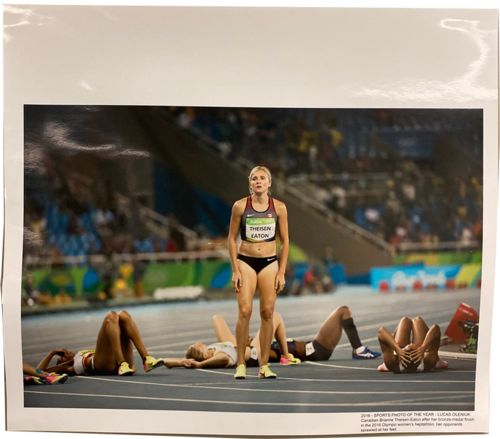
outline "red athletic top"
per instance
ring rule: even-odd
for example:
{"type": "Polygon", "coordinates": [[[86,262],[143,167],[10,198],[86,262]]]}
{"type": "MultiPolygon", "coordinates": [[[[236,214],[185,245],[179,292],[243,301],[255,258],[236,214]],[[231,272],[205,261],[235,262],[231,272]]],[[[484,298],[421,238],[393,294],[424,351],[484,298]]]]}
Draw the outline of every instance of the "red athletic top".
{"type": "Polygon", "coordinates": [[[268,207],[265,211],[261,212],[255,210],[252,205],[251,197],[249,196],[246,201],[246,205],[241,219],[240,234],[242,240],[250,242],[268,242],[276,240],[276,231],[278,223],[278,216],[275,209],[273,198],[269,197],[269,202],[268,207]]]}

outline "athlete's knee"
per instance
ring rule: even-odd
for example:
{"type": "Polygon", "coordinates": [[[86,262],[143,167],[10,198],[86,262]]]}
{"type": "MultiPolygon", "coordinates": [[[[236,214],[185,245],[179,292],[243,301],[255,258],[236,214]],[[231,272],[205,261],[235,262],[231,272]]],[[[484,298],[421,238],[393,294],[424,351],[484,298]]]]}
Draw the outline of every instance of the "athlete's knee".
{"type": "Polygon", "coordinates": [[[430,330],[437,332],[439,335],[441,332],[441,330],[439,325],[435,324],[433,324],[430,328],[430,330]]]}
{"type": "Polygon", "coordinates": [[[406,316],[405,316],[401,318],[400,323],[400,324],[411,325],[412,323],[412,319],[406,316]]]}
{"type": "Polygon", "coordinates": [[[417,316],[413,318],[413,321],[416,322],[424,322],[423,318],[421,316],[417,316]]]}
{"type": "Polygon", "coordinates": [[[212,317],[212,323],[214,326],[215,327],[219,325],[220,324],[225,324],[225,321],[223,317],[217,314],[214,314],[212,317]]]}
{"type": "Polygon", "coordinates": [[[265,307],[267,308],[263,308],[260,310],[260,314],[261,320],[267,321],[271,321],[273,320],[273,316],[274,310],[272,307],[265,307]]]}
{"type": "Polygon", "coordinates": [[[105,317],[105,322],[110,323],[116,323],[118,320],[118,315],[115,311],[111,311],[107,313],[105,317]]]}
{"type": "Polygon", "coordinates": [[[340,313],[341,313],[344,318],[348,318],[351,317],[351,312],[348,306],[346,305],[342,305],[335,310],[340,313]]]}
{"type": "Polygon", "coordinates": [[[127,312],[128,311],[122,310],[118,315],[120,321],[124,322],[132,320],[132,316],[127,312]]]}
{"type": "Polygon", "coordinates": [[[282,325],[283,320],[281,314],[277,311],[275,310],[273,314],[273,323],[275,327],[278,327],[281,323],[282,325]]]}
{"type": "Polygon", "coordinates": [[[240,306],[238,311],[238,315],[240,320],[250,320],[252,313],[252,308],[249,306],[240,306]]]}

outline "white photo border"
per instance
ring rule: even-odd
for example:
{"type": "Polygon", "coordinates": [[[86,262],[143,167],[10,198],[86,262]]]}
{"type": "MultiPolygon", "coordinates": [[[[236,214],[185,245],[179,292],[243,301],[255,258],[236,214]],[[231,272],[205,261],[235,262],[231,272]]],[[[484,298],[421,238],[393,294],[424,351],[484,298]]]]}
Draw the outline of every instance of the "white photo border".
{"type": "MultiPolygon", "coordinates": [[[[23,104],[40,104],[226,106],[341,108],[482,108],[484,112],[484,229],[486,238],[484,244],[480,339],[490,339],[493,295],[494,278],[498,165],[498,80],[497,13],[485,10],[263,9],[170,8],[15,6],[16,11],[6,8],[5,24],[9,26],[29,11],[29,25],[5,28],[5,157],[9,157],[9,166],[5,168],[5,249],[3,279],[3,310],[6,358],[7,426],[11,430],[137,432],[130,424],[131,411],[107,410],[102,414],[93,414],[90,427],[87,410],[24,408],[19,366],[21,361],[20,300],[23,219],[23,104]],[[407,44],[399,44],[408,34],[417,40],[434,41],[449,58],[435,66],[435,48],[428,54],[418,43],[409,52],[407,44]],[[445,28],[443,19],[478,21],[481,35],[445,28]],[[486,42],[490,50],[479,65],[479,72],[474,70],[474,46],[486,42]],[[152,40],[148,30],[163,24],[162,36],[152,40]],[[372,47],[374,30],[383,29],[379,47],[372,47]],[[347,45],[353,50],[345,59],[333,58],[347,45]],[[387,46],[398,65],[387,63],[387,46]],[[250,33],[255,23],[260,23],[258,35],[250,33]],[[335,22],[350,26],[329,28],[335,22]],[[361,33],[349,32],[352,28],[361,29],[361,33]],[[324,40],[318,42],[318,28],[324,40]],[[193,57],[196,52],[210,56],[193,57]],[[228,31],[233,38],[226,44],[228,31]]],[[[247,430],[256,435],[316,435],[355,434],[357,429],[338,427],[342,425],[359,425],[359,413],[349,414],[230,414],[231,422],[217,423],[218,416],[227,420],[228,413],[196,413],[200,427],[191,423],[193,412],[164,412],[136,411],[141,417],[141,433],[244,435],[247,430]],[[342,423],[335,422],[337,416],[342,417],[342,423]]],[[[488,427],[489,369],[489,343],[480,343],[477,366],[475,423],[461,432],[486,432],[488,427]]]]}

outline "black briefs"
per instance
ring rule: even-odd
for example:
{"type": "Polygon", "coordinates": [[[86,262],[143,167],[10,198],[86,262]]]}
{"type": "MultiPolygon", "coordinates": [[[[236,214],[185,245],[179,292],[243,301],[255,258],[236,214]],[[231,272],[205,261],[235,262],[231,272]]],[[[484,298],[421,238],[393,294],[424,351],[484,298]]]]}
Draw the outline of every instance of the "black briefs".
{"type": "Polygon", "coordinates": [[[237,259],[241,260],[250,266],[257,274],[263,269],[270,264],[275,261],[277,261],[277,256],[265,257],[253,257],[237,254],[237,259]]]}
{"type": "MultiPolygon", "coordinates": [[[[333,352],[333,349],[327,349],[315,340],[306,342],[287,339],[287,343],[288,351],[294,356],[304,361],[327,361],[331,356],[333,352]],[[299,350],[297,344],[304,345],[299,350]]],[[[271,350],[274,351],[278,359],[277,362],[282,354],[278,341],[272,341],[271,350]]]]}

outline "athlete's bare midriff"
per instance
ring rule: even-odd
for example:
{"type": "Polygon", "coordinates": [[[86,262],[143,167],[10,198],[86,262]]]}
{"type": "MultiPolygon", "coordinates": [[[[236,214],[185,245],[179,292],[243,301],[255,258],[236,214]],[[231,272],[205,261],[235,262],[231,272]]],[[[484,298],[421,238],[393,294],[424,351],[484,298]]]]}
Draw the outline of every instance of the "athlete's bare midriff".
{"type": "Polygon", "coordinates": [[[269,257],[277,255],[277,250],[276,241],[262,242],[254,242],[242,241],[239,248],[238,253],[245,256],[254,257],[269,257]]]}

